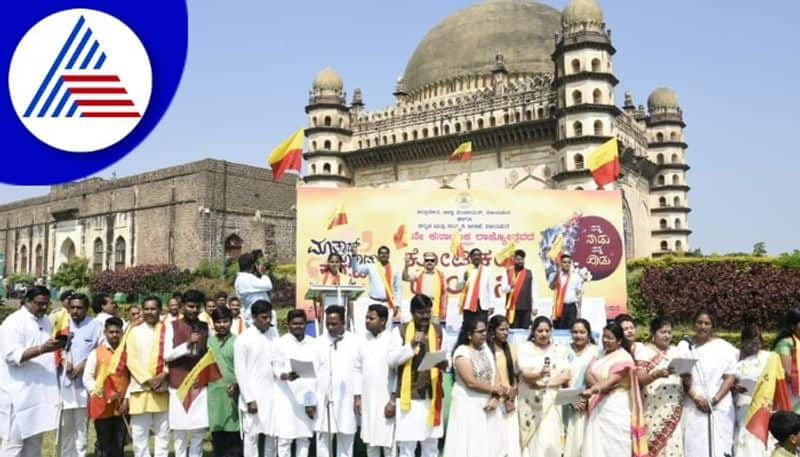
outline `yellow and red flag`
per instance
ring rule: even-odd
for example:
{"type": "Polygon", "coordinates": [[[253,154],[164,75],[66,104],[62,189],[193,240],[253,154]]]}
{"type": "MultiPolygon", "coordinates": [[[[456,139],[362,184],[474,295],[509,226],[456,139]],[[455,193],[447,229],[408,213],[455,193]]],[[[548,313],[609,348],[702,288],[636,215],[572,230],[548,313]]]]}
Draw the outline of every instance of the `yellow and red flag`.
{"type": "Polygon", "coordinates": [[[448,160],[452,162],[457,161],[466,161],[471,160],[472,156],[472,143],[470,140],[459,145],[453,152],[450,156],[448,160]]]}
{"type": "Polygon", "coordinates": [[[751,433],[767,446],[769,432],[768,427],[771,412],[779,410],[788,411],[793,410],[788,385],[785,378],[785,373],[780,358],[777,353],[771,352],[765,367],[754,388],[751,403],[745,421],[747,431],[751,433]]]}
{"type": "Polygon", "coordinates": [[[208,350],[205,354],[188,374],[178,388],[177,393],[178,398],[186,411],[189,411],[192,403],[202,390],[206,386],[211,382],[221,379],[222,375],[212,351],[208,350]]]}
{"type": "Polygon", "coordinates": [[[620,173],[620,166],[618,150],[618,142],[616,136],[602,145],[592,152],[588,159],[588,166],[597,185],[601,188],[605,185],[616,181],[620,173]]]}
{"type": "MultiPolygon", "coordinates": [[[[69,335],[70,331],[70,316],[66,308],[62,308],[55,313],[55,318],[51,334],[51,338],[55,338],[59,335],[69,335]]],[[[64,361],[63,349],[57,349],[54,354],[55,358],[56,366],[62,366],[64,361]]]]}
{"type": "Polygon", "coordinates": [[[272,170],[273,176],[273,181],[278,181],[286,171],[293,170],[299,175],[301,171],[303,155],[303,149],[304,129],[301,128],[277,146],[271,153],[268,158],[268,162],[272,170]]]}
{"type": "Polygon", "coordinates": [[[327,229],[329,230],[336,226],[344,225],[348,224],[348,219],[342,203],[339,203],[331,215],[329,219],[329,223],[327,229]]]}
{"type": "Polygon", "coordinates": [[[498,264],[502,265],[507,267],[512,265],[513,263],[514,252],[516,251],[516,246],[513,241],[504,247],[495,255],[495,259],[498,264]]]}
{"type": "Polygon", "coordinates": [[[394,233],[393,238],[394,244],[396,249],[402,249],[408,246],[408,236],[406,228],[406,224],[401,224],[394,233]]]}
{"type": "Polygon", "coordinates": [[[460,229],[456,229],[451,238],[450,247],[450,251],[454,256],[459,257],[465,257],[465,252],[462,241],[460,229]]]}

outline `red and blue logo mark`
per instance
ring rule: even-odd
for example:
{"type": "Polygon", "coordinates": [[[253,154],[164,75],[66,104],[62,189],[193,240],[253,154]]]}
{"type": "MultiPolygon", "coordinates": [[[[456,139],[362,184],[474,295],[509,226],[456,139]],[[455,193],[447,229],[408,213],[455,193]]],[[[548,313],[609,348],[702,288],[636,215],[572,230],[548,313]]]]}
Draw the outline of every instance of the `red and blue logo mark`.
{"type": "Polygon", "coordinates": [[[93,32],[86,22],[85,16],[81,15],[77,21],[24,113],[23,117],[71,117],[75,116],[91,118],[118,117],[141,117],[118,74],[102,71],[108,55],[101,49],[99,40],[93,36],[93,32]]]}
{"type": "Polygon", "coordinates": [[[2,62],[8,78],[8,95],[0,106],[0,122],[4,127],[4,150],[13,152],[4,156],[5,166],[0,168],[0,182],[16,184],[53,184],[82,178],[109,166],[133,150],[157,125],[170,103],[177,89],[186,59],[188,36],[188,20],[185,0],[139,0],[135,2],[109,2],[105,0],[60,0],[44,2],[14,2],[10,16],[16,18],[0,29],[1,55],[11,58],[2,62]],[[35,173],[24,172],[35,165],[35,173]]]}

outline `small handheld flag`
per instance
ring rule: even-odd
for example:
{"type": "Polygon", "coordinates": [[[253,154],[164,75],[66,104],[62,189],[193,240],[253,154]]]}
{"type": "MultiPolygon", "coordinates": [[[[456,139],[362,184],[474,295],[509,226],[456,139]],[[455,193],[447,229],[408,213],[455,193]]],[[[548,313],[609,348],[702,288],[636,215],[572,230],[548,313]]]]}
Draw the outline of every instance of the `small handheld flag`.
{"type": "Polygon", "coordinates": [[[457,161],[466,161],[471,160],[472,156],[472,143],[470,140],[459,145],[453,152],[449,157],[448,161],[452,162],[457,161]]]}
{"type": "Polygon", "coordinates": [[[342,203],[339,203],[329,219],[329,223],[327,229],[329,230],[336,226],[344,225],[348,224],[348,219],[342,203]]]}
{"type": "Polygon", "coordinates": [[[293,170],[299,175],[301,171],[303,155],[302,157],[303,149],[304,129],[301,128],[277,146],[271,153],[268,158],[268,162],[272,170],[273,176],[273,181],[278,181],[286,171],[293,170]]]}
{"type": "Polygon", "coordinates": [[[192,403],[202,390],[206,386],[211,382],[221,379],[222,375],[212,351],[208,350],[205,354],[197,363],[184,379],[177,390],[177,396],[185,410],[189,411],[192,403]]]}
{"type": "Polygon", "coordinates": [[[396,249],[402,249],[408,246],[408,236],[406,228],[406,224],[401,224],[397,229],[393,236],[394,245],[396,249]]]}

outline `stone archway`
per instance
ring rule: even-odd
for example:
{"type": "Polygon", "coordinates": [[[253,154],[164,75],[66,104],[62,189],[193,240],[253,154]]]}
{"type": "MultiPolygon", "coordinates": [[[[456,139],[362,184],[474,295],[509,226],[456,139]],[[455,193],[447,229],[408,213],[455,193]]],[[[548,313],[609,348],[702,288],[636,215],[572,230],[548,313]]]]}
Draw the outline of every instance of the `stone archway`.
{"type": "Polygon", "coordinates": [[[74,243],[68,236],[62,243],[59,252],[59,260],[56,269],[62,264],[67,262],[71,259],[76,256],[76,248],[74,243]]]}

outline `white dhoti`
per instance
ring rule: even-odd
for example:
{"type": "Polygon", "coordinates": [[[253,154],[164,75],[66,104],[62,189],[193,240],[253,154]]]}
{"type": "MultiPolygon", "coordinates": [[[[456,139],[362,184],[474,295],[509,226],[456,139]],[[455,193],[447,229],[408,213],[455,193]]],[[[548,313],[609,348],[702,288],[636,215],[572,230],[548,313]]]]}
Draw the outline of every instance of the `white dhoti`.
{"type": "Polygon", "coordinates": [[[399,442],[403,441],[420,442],[431,438],[438,439],[444,435],[444,428],[441,424],[434,427],[428,426],[428,418],[431,400],[427,399],[422,400],[411,400],[411,408],[407,411],[401,411],[399,399],[396,404],[395,440],[399,442]]]}
{"type": "Polygon", "coordinates": [[[190,410],[186,411],[177,395],[177,389],[169,387],[169,425],[173,433],[176,456],[185,456],[188,449],[188,457],[202,457],[203,453],[202,444],[205,433],[208,428],[208,410],[207,389],[203,388],[190,406],[190,410]]]}

